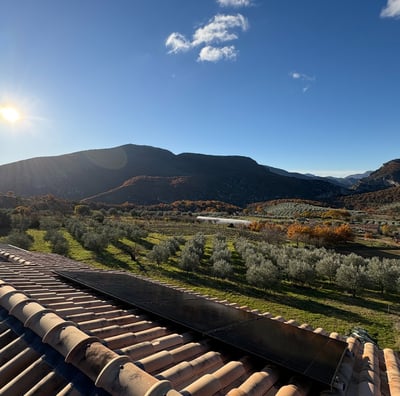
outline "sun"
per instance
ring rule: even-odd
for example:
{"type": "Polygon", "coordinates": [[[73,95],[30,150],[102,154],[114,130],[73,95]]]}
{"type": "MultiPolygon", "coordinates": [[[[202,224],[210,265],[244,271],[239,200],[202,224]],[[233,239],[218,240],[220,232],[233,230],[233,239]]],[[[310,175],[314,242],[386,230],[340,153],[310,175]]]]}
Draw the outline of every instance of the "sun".
{"type": "Polygon", "coordinates": [[[0,115],[2,119],[9,123],[14,123],[20,120],[21,119],[21,115],[19,111],[14,107],[0,107],[0,115]]]}

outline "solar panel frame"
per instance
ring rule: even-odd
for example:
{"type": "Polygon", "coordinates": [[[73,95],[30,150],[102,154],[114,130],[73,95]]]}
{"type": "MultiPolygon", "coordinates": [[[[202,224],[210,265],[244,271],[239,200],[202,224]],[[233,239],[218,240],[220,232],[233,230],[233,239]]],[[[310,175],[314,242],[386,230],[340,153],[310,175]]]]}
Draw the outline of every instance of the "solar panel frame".
{"type": "Polygon", "coordinates": [[[336,377],[338,369],[347,348],[347,343],[274,320],[243,310],[212,301],[200,296],[182,291],[128,274],[103,271],[103,273],[86,271],[55,271],[58,275],[163,318],[179,325],[207,336],[213,339],[306,377],[325,385],[332,387],[336,377]]]}

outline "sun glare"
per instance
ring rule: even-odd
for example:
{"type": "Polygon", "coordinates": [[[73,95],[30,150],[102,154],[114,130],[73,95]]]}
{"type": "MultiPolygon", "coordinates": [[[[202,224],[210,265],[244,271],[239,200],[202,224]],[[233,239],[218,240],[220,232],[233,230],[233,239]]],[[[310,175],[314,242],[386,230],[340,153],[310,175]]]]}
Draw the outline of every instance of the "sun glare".
{"type": "Polygon", "coordinates": [[[0,115],[2,119],[9,123],[14,123],[20,120],[21,119],[21,115],[19,111],[16,108],[12,107],[0,107],[0,115]]]}

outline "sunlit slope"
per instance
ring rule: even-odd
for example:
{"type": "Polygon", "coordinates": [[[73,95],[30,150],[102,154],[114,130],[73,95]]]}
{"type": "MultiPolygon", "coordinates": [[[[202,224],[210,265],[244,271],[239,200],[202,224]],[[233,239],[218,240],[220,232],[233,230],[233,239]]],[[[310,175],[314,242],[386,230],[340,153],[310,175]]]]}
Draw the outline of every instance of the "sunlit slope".
{"type": "Polygon", "coordinates": [[[368,177],[361,179],[357,185],[353,188],[359,193],[366,192],[370,192],[392,187],[400,187],[400,159],[394,159],[384,164],[378,169],[370,174],[368,177]]]}

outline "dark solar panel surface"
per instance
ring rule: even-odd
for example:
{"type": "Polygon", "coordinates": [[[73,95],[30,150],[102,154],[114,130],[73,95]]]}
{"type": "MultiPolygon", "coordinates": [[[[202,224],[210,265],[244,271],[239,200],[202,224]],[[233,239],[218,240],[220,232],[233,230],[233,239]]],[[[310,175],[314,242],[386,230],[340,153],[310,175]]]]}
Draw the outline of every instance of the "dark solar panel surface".
{"type": "Polygon", "coordinates": [[[89,287],[166,319],[251,354],[324,384],[332,385],[335,378],[337,369],[347,347],[346,343],[317,334],[242,310],[211,301],[204,298],[180,291],[135,277],[128,274],[61,271],[57,271],[59,275],[76,282],[89,287]]]}

